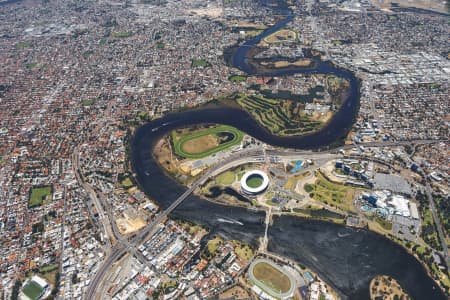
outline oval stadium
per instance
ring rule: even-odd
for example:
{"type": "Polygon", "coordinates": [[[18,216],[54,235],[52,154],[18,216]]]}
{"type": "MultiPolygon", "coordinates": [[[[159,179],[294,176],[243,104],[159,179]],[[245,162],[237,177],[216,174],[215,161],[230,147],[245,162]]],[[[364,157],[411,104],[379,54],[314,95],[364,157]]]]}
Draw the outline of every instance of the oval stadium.
{"type": "Polygon", "coordinates": [[[269,179],[267,175],[267,174],[262,171],[258,170],[253,170],[245,173],[241,179],[240,183],[241,185],[241,190],[244,194],[251,195],[256,195],[261,193],[265,191],[267,188],[269,184],[269,179]]]}
{"type": "Polygon", "coordinates": [[[268,299],[272,298],[279,299],[291,299],[294,294],[296,286],[295,280],[291,274],[283,269],[283,268],[271,260],[263,258],[255,259],[250,266],[248,273],[250,281],[254,284],[252,290],[264,299],[268,299]]]}

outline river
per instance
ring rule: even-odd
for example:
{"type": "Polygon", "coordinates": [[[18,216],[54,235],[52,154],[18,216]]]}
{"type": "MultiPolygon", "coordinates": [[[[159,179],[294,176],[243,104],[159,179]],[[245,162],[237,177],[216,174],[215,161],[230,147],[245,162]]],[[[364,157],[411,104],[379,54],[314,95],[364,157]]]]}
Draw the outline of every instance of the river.
{"type": "MultiPolygon", "coordinates": [[[[446,299],[443,293],[426,272],[422,265],[400,246],[377,234],[364,229],[349,228],[332,223],[295,217],[282,216],[275,219],[268,232],[269,241],[268,246],[269,251],[285,256],[310,268],[331,285],[346,299],[369,299],[369,282],[374,276],[384,274],[393,276],[410,295],[414,299],[446,299]]],[[[263,75],[288,75],[296,73],[310,73],[333,74],[346,78],[350,83],[350,92],[348,98],[326,126],[321,130],[310,135],[297,137],[280,137],[272,135],[256,123],[246,111],[228,107],[219,107],[205,108],[169,114],[146,124],[137,129],[131,142],[131,163],[137,179],[144,192],[164,209],[187,189],[163,172],[151,153],[159,139],[174,129],[204,123],[215,123],[231,125],[264,142],[277,146],[301,149],[315,149],[329,147],[347,134],[351,127],[358,108],[359,100],[359,82],[351,72],[339,68],[328,62],[319,62],[314,68],[293,70],[276,69],[263,75]]],[[[197,196],[191,195],[173,212],[175,216],[207,226],[211,231],[227,238],[241,240],[254,246],[258,246],[258,239],[263,236],[265,212],[249,210],[244,208],[224,206],[207,201],[197,196]]],[[[259,74],[248,63],[248,51],[266,36],[285,26],[293,17],[291,12],[285,7],[280,7],[280,12],[287,15],[276,24],[259,35],[247,41],[237,49],[233,58],[233,65],[249,74],[259,74]]]]}

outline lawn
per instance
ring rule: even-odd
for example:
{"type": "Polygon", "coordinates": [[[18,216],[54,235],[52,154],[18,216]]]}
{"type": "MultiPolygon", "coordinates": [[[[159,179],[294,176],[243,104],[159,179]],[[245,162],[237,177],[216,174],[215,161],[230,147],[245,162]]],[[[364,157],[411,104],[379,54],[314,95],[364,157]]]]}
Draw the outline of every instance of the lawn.
{"type": "Polygon", "coordinates": [[[441,245],[440,246],[440,241],[438,236],[436,228],[432,215],[431,211],[428,207],[424,207],[422,208],[421,209],[421,214],[423,222],[422,225],[421,237],[429,246],[435,249],[440,249],[441,245]]]}
{"type": "Polygon", "coordinates": [[[313,199],[320,201],[326,204],[333,205],[345,211],[350,212],[356,211],[353,204],[355,194],[363,190],[358,188],[343,185],[343,184],[334,183],[325,178],[322,173],[316,172],[315,174],[317,178],[315,184],[311,185],[306,184],[304,188],[306,192],[308,192],[313,199]]]}
{"type": "Polygon", "coordinates": [[[311,171],[307,171],[300,174],[293,176],[289,177],[289,178],[286,183],[285,186],[286,189],[291,190],[295,188],[298,181],[303,179],[311,175],[311,171]]]}
{"type": "Polygon", "coordinates": [[[374,219],[382,228],[389,231],[392,230],[393,224],[390,222],[382,218],[375,216],[374,219]]]}
{"type": "Polygon", "coordinates": [[[216,182],[221,185],[226,186],[231,185],[235,180],[235,176],[234,172],[230,171],[225,171],[227,172],[222,173],[216,177],[216,182]]]}
{"type": "Polygon", "coordinates": [[[43,187],[36,187],[31,189],[31,192],[28,205],[29,207],[33,207],[41,205],[44,200],[47,201],[51,201],[52,199],[52,190],[51,186],[47,186],[43,187]]]}
{"type": "Polygon", "coordinates": [[[246,183],[250,188],[256,188],[260,186],[263,182],[263,178],[261,176],[254,174],[256,175],[251,175],[251,176],[247,178],[246,183]]]}
{"type": "Polygon", "coordinates": [[[24,41],[20,42],[19,42],[15,45],[16,49],[21,49],[28,48],[32,46],[30,42],[24,41]]]}
{"type": "Polygon", "coordinates": [[[38,299],[38,298],[41,294],[43,291],[43,290],[37,283],[33,281],[29,281],[25,286],[22,291],[28,297],[33,300],[38,299]]]}
{"type": "Polygon", "coordinates": [[[209,150],[219,146],[219,141],[216,135],[214,134],[210,134],[206,135],[200,136],[199,137],[192,139],[188,140],[182,144],[182,149],[185,153],[196,154],[202,153],[209,150]]]}
{"type": "Polygon", "coordinates": [[[209,156],[220,151],[240,143],[243,137],[243,133],[235,128],[227,125],[221,125],[197,131],[193,133],[189,133],[179,136],[177,135],[176,131],[172,131],[172,140],[175,153],[180,156],[186,158],[197,159],[209,156]],[[223,135],[232,135],[232,139],[222,143],[223,135]],[[217,139],[217,143],[212,143],[209,137],[214,137],[217,139]]]}
{"type": "Polygon", "coordinates": [[[114,32],[112,33],[112,37],[117,38],[125,38],[133,36],[131,32],[126,32],[126,31],[124,32],[114,32]]]}
{"type": "Polygon", "coordinates": [[[343,220],[345,217],[344,215],[331,211],[328,210],[324,208],[320,209],[307,209],[293,208],[294,212],[300,213],[306,215],[317,218],[323,218],[327,219],[327,218],[343,220]]]}
{"type": "Polygon", "coordinates": [[[290,290],[291,284],[289,277],[276,268],[269,264],[265,262],[258,262],[253,269],[253,275],[256,279],[272,289],[278,293],[284,293],[290,290]]]}
{"type": "Polygon", "coordinates": [[[210,67],[211,65],[207,60],[203,59],[193,59],[191,62],[191,67],[195,67],[196,68],[200,67],[204,68],[206,67],[210,67]]]}
{"type": "Polygon", "coordinates": [[[30,70],[35,68],[39,65],[38,64],[33,62],[34,63],[27,63],[26,62],[25,67],[30,70]]]}
{"type": "Polygon", "coordinates": [[[165,44],[164,42],[157,42],[156,44],[156,48],[159,49],[164,49],[166,45],[165,44]]]}
{"type": "Polygon", "coordinates": [[[292,31],[293,30],[282,29],[270,35],[264,39],[265,42],[271,44],[289,42],[295,42],[297,38],[297,36],[296,32],[292,31]]]}
{"type": "Polygon", "coordinates": [[[247,77],[246,76],[238,75],[233,75],[229,77],[229,80],[232,82],[236,83],[243,82],[247,80],[247,77]]]}
{"type": "Polygon", "coordinates": [[[133,186],[133,182],[132,181],[129,177],[126,177],[121,183],[122,186],[126,188],[128,188],[132,186],[133,186]]]}
{"type": "Polygon", "coordinates": [[[218,236],[213,239],[209,241],[208,241],[207,245],[207,249],[208,251],[211,255],[213,257],[217,249],[222,245],[223,241],[220,237],[219,238],[218,236]]]}
{"type": "Polygon", "coordinates": [[[241,243],[242,242],[236,241],[232,241],[235,247],[234,250],[239,258],[245,260],[250,260],[253,256],[254,255],[253,251],[250,247],[249,245],[241,243]]]}
{"type": "Polygon", "coordinates": [[[39,270],[40,273],[46,273],[51,272],[57,269],[58,269],[58,264],[52,264],[54,265],[49,265],[41,267],[39,270]]]}
{"type": "Polygon", "coordinates": [[[81,103],[82,106],[90,106],[94,104],[95,102],[95,100],[91,99],[84,99],[86,100],[82,100],[81,103]]]}

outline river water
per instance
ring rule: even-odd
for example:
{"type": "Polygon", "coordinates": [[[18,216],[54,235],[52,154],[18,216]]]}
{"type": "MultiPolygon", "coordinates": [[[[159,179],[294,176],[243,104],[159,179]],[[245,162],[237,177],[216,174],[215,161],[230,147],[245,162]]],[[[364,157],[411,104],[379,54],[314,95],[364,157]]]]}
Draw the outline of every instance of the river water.
{"type": "MultiPolygon", "coordinates": [[[[369,299],[369,282],[374,276],[384,274],[393,276],[410,295],[413,299],[446,299],[441,290],[427,274],[423,266],[400,246],[377,234],[367,230],[350,228],[332,223],[295,217],[276,217],[268,232],[269,241],[268,246],[269,251],[285,256],[309,267],[347,299],[369,299]]],[[[163,171],[153,157],[152,150],[159,139],[174,129],[202,123],[215,123],[231,125],[262,141],[272,145],[301,149],[315,149],[328,147],[346,135],[357,112],[359,100],[359,82],[351,72],[335,67],[332,63],[320,62],[311,69],[286,70],[276,69],[263,75],[288,75],[296,73],[311,73],[334,74],[349,80],[351,88],[348,98],[330,122],[320,131],[307,136],[297,137],[278,137],[271,134],[258,125],[246,111],[228,107],[215,107],[168,114],[162,118],[150,122],[138,128],[131,142],[131,163],[137,179],[144,192],[164,209],[187,189],[163,171]]],[[[265,212],[236,207],[229,207],[209,202],[197,196],[191,195],[173,212],[175,216],[207,226],[211,231],[227,238],[241,240],[254,246],[258,246],[258,239],[264,235],[264,226],[265,212]]],[[[279,11],[286,17],[260,35],[248,41],[238,48],[233,58],[234,66],[250,74],[258,74],[248,63],[248,51],[264,37],[284,27],[292,18],[292,13],[282,6],[279,11]]]]}

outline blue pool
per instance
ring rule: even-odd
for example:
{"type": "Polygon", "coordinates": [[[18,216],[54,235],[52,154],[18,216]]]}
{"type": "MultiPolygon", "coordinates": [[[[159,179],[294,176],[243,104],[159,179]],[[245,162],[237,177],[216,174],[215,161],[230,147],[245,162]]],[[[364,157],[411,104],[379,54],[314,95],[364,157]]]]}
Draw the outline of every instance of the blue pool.
{"type": "Polygon", "coordinates": [[[294,173],[299,172],[302,168],[303,162],[299,160],[300,161],[296,161],[294,165],[294,168],[289,172],[294,173]]]}

